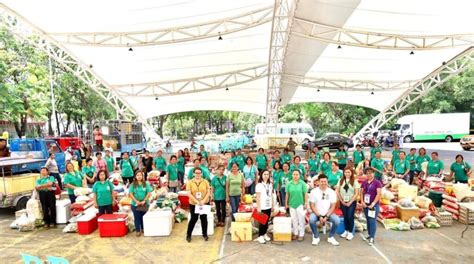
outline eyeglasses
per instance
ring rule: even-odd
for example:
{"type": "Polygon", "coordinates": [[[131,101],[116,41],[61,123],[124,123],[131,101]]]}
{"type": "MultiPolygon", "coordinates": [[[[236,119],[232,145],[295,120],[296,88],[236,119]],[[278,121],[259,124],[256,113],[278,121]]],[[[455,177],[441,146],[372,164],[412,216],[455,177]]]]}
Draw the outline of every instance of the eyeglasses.
{"type": "Polygon", "coordinates": [[[325,200],[326,198],[326,193],[323,193],[322,196],[322,200],[325,200]]]}

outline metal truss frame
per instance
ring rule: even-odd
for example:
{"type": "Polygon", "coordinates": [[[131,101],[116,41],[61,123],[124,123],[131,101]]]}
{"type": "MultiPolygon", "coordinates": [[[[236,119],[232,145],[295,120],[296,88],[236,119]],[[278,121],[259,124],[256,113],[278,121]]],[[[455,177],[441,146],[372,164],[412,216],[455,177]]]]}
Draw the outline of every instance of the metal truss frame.
{"type": "Polygon", "coordinates": [[[89,86],[94,91],[112,106],[122,118],[129,120],[137,119],[146,126],[150,124],[142,117],[112,89],[92,70],[92,65],[88,65],[81,61],[45,33],[19,14],[3,4],[0,4],[0,23],[5,25],[14,35],[28,42],[32,45],[41,50],[89,86]]]}
{"type": "Polygon", "coordinates": [[[205,23],[189,25],[180,27],[142,31],[120,32],[90,32],[68,33],[47,33],[61,43],[80,45],[111,47],[125,47],[148,46],[174,43],[197,40],[225,35],[255,27],[271,21],[273,12],[273,6],[268,6],[231,17],[207,22],[205,23]]]}
{"type": "Polygon", "coordinates": [[[474,46],[471,47],[462,52],[418,82],[415,86],[404,93],[392,103],[392,104],[382,111],[364,126],[354,137],[358,138],[365,133],[377,130],[404,110],[410,105],[425,95],[429,92],[470,67],[474,64],[474,46]]]}
{"type": "Polygon", "coordinates": [[[268,83],[266,103],[266,133],[275,133],[278,120],[278,111],[279,109],[282,75],[284,71],[284,61],[287,49],[287,47],[298,2],[298,0],[275,0],[275,4],[272,25],[268,69],[268,83]]]}
{"type": "Polygon", "coordinates": [[[414,86],[418,81],[382,81],[360,80],[353,80],[331,79],[303,76],[284,74],[283,77],[282,82],[295,85],[326,90],[356,91],[380,91],[401,90],[410,88],[414,86]]]}
{"type": "Polygon", "coordinates": [[[294,28],[291,34],[318,40],[324,42],[342,45],[380,49],[405,50],[432,50],[474,45],[474,34],[437,35],[407,35],[387,33],[374,32],[341,28],[299,18],[294,18],[294,28]]]}
{"type": "Polygon", "coordinates": [[[267,76],[268,67],[267,64],[263,64],[254,67],[223,73],[192,78],[161,82],[136,84],[116,85],[110,86],[113,88],[121,95],[126,96],[152,96],[161,97],[194,93],[226,88],[250,82],[267,76]]]}

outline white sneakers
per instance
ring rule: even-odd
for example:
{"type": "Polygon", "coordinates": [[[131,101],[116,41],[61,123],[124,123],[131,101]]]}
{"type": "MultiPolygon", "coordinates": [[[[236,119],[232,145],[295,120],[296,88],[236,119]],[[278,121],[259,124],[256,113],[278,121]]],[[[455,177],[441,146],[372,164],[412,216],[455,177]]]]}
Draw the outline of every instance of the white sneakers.
{"type": "Polygon", "coordinates": [[[338,246],[339,244],[340,243],[336,241],[334,237],[329,237],[327,241],[331,244],[335,246],[338,246]]]}
{"type": "Polygon", "coordinates": [[[256,240],[257,242],[261,244],[265,244],[266,242],[265,238],[263,237],[265,236],[259,236],[256,240]]]}
{"type": "Polygon", "coordinates": [[[320,241],[320,240],[319,236],[318,238],[314,238],[314,236],[312,240],[312,245],[318,245],[320,241]]]}
{"type": "Polygon", "coordinates": [[[272,240],[271,239],[266,233],[263,237],[264,237],[264,240],[268,242],[272,240]]]}
{"type": "Polygon", "coordinates": [[[355,236],[351,233],[348,233],[346,237],[347,240],[349,241],[353,239],[354,237],[355,236]]]}
{"type": "Polygon", "coordinates": [[[373,246],[374,244],[374,239],[373,238],[369,238],[368,240],[368,244],[369,246],[373,246]]]}
{"type": "Polygon", "coordinates": [[[340,237],[345,238],[347,237],[349,233],[347,231],[343,231],[345,232],[341,234],[340,237]]]}

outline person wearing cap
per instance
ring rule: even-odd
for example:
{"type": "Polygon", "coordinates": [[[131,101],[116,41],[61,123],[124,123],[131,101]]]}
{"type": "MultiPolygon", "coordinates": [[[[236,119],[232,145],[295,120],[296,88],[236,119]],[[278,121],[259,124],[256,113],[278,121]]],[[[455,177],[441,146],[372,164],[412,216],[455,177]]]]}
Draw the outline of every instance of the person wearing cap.
{"type": "Polygon", "coordinates": [[[56,225],[56,203],[55,192],[54,188],[55,178],[49,175],[49,171],[47,167],[43,167],[40,171],[40,178],[36,180],[36,184],[35,188],[38,192],[42,209],[43,215],[43,219],[47,229],[52,225],[55,229],[56,225]]]}

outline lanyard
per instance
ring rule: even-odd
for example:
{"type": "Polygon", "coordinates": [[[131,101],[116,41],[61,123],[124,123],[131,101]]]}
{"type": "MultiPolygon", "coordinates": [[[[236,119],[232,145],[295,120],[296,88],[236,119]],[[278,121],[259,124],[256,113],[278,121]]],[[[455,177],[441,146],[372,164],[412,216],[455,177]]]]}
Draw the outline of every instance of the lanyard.
{"type": "Polygon", "coordinates": [[[270,195],[271,188],[270,184],[267,184],[265,183],[263,184],[266,192],[268,198],[270,195]]]}
{"type": "Polygon", "coordinates": [[[372,179],[374,180],[369,184],[368,183],[367,189],[367,193],[371,191],[372,188],[371,188],[376,179],[372,179]]]}
{"type": "Polygon", "coordinates": [[[194,183],[196,186],[199,193],[199,189],[201,182],[202,184],[202,179],[199,183],[199,185],[195,180],[194,183]]]}

